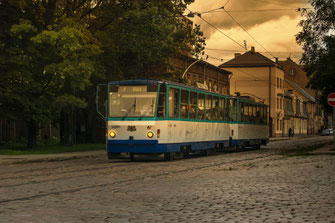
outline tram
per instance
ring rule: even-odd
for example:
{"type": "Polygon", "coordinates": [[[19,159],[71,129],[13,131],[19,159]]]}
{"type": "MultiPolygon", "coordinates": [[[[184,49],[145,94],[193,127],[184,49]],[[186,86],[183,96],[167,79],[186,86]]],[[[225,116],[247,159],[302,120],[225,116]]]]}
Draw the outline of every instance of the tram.
{"type": "MultiPolygon", "coordinates": [[[[257,148],[268,143],[269,138],[268,115],[268,106],[242,97],[234,97],[211,92],[198,88],[168,81],[144,80],[126,80],[122,81],[109,82],[107,86],[107,96],[106,139],[107,155],[109,159],[121,153],[128,153],[132,161],[137,154],[164,154],[165,159],[171,160],[178,156],[196,152],[202,152],[208,155],[213,151],[232,147],[237,148],[251,147],[257,148]]],[[[99,91],[98,85],[97,96],[99,91]]]]}

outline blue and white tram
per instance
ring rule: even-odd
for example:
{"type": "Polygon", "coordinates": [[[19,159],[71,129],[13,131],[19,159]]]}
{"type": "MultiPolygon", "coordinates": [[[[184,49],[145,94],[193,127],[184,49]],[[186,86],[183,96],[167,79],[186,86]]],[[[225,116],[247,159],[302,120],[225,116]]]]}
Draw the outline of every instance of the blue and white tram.
{"type": "Polygon", "coordinates": [[[171,160],[176,155],[184,156],[182,154],[202,151],[208,154],[215,149],[220,149],[228,147],[244,147],[251,146],[255,148],[268,143],[269,129],[267,124],[268,116],[268,108],[265,104],[261,104],[241,98],[228,96],[173,82],[148,80],[129,80],[125,81],[117,81],[108,83],[107,109],[107,135],[106,144],[108,157],[122,153],[128,153],[133,160],[135,154],[164,154],[165,158],[171,160]]]}

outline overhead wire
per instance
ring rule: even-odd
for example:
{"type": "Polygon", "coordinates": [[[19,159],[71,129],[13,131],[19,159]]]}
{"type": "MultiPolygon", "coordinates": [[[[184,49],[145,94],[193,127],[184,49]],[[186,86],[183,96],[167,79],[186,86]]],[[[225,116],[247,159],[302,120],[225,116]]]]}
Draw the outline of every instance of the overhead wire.
{"type": "Polygon", "coordinates": [[[237,41],[230,37],[215,26],[210,23],[206,20],[202,18],[200,13],[195,13],[190,10],[187,7],[186,9],[191,12],[194,16],[194,14],[196,15],[202,20],[210,26],[222,34],[228,38],[232,41],[236,43],[238,45],[244,49],[244,46],[241,44],[237,42],[237,41]]]}
{"type": "Polygon", "coordinates": [[[293,9],[256,9],[240,10],[232,10],[218,11],[218,9],[212,10],[201,12],[201,14],[216,13],[224,13],[229,12],[233,13],[242,12],[260,12],[277,11],[293,11],[300,12],[302,10],[307,10],[310,8],[295,8],[293,9]]]}
{"type": "Polygon", "coordinates": [[[294,8],[292,7],[284,4],[276,3],[272,2],[263,0],[254,0],[252,1],[264,2],[270,4],[276,5],[285,6],[289,8],[294,8]]]}
{"type": "Polygon", "coordinates": [[[274,57],[267,49],[252,36],[239,22],[228,12],[224,9],[227,13],[232,19],[236,23],[251,37],[254,41],[264,49],[267,53],[273,57],[274,57]]]}
{"type": "MultiPolygon", "coordinates": [[[[234,49],[224,49],[210,48],[206,48],[206,50],[220,51],[235,52],[244,52],[244,50],[234,49]]],[[[296,51],[269,51],[272,53],[302,53],[304,52],[296,51]]],[[[260,53],[266,53],[263,51],[256,51],[260,53]]]]}
{"type": "Polygon", "coordinates": [[[231,0],[226,0],[228,1],[224,4],[223,9],[230,1],[231,0]]]}

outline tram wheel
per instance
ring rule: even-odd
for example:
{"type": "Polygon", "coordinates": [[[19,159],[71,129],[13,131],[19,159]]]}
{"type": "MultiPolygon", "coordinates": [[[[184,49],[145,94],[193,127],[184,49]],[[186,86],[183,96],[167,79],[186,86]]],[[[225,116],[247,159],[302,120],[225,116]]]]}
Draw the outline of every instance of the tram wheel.
{"type": "Polygon", "coordinates": [[[113,159],[117,158],[122,154],[120,153],[107,153],[108,159],[113,159]]]}
{"type": "Polygon", "coordinates": [[[169,153],[164,153],[164,160],[169,161],[171,161],[175,159],[175,152],[167,152],[169,153]]]}
{"type": "Polygon", "coordinates": [[[238,152],[243,152],[244,151],[244,147],[240,146],[236,146],[235,149],[236,147],[235,151],[238,152]]]}
{"type": "Polygon", "coordinates": [[[183,159],[184,157],[184,153],[182,152],[178,152],[177,154],[180,159],[183,159]]]}
{"type": "Polygon", "coordinates": [[[212,155],[212,150],[210,149],[206,149],[204,152],[205,156],[209,156],[212,155]]]}
{"type": "Polygon", "coordinates": [[[134,157],[135,158],[133,153],[130,153],[130,160],[133,161],[134,161],[134,157]]]}
{"type": "Polygon", "coordinates": [[[255,145],[251,147],[256,150],[256,149],[260,149],[260,145],[255,145]]]}

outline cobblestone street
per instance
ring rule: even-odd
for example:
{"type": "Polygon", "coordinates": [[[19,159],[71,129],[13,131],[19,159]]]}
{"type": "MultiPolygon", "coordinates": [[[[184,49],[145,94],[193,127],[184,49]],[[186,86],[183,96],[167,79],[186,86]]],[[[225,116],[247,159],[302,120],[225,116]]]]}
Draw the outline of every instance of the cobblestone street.
{"type": "Polygon", "coordinates": [[[314,137],[312,138],[276,141],[261,149],[235,153],[220,153],[209,157],[195,156],[188,159],[165,162],[156,158],[137,158],[134,163],[126,159],[107,160],[106,156],[62,161],[4,165],[0,167],[0,222],[141,222],[335,222],[335,155],[325,155],[290,156],[282,155],[282,151],[329,142],[333,137],[314,137]]]}

